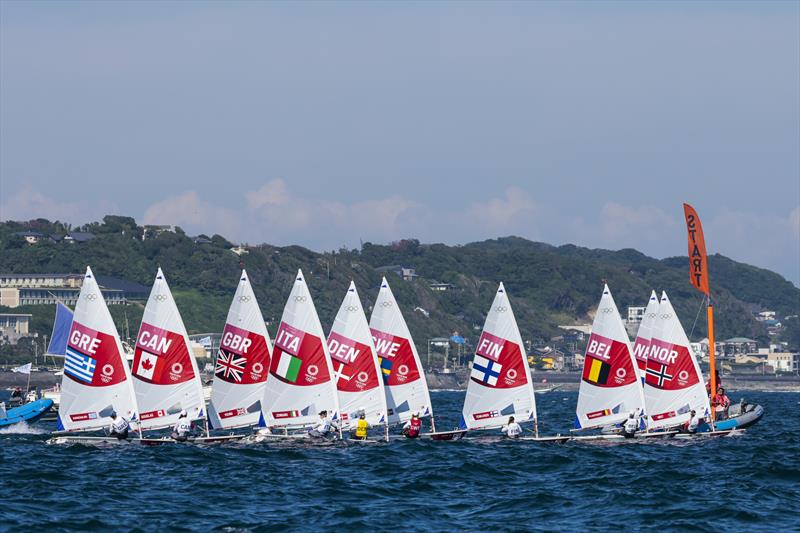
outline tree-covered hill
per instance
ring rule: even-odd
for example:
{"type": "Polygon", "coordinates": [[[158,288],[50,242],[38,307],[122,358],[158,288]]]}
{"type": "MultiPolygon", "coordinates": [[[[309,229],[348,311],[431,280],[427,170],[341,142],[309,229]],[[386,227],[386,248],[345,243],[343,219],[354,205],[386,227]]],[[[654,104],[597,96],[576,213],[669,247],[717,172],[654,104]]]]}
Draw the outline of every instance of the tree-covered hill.
{"type": "MultiPolygon", "coordinates": [[[[375,268],[397,264],[416,268],[419,278],[409,283],[390,273],[389,280],[418,344],[423,348],[428,338],[446,336],[456,331],[467,337],[476,337],[499,282],[504,281],[525,339],[548,338],[559,333],[557,325],[590,321],[606,279],[623,314],[627,306],[646,304],[651,289],[667,291],[692,339],[705,337],[705,314],[694,324],[701,307],[701,298],[688,281],[688,259],[681,257],[658,260],[629,249],[617,251],[590,249],[569,245],[557,247],[516,237],[509,237],[457,246],[422,244],[412,238],[387,245],[365,243],[360,250],[342,250],[319,253],[297,246],[277,247],[266,244],[251,247],[241,258],[229,250],[234,245],[222,236],[191,238],[179,229],[142,240],[143,229],[130,217],[106,216],[103,221],[78,228],[45,220],[0,223],[0,272],[81,272],[90,264],[96,274],[124,278],[150,286],[158,266],[164,270],[190,332],[221,332],[241,267],[247,268],[266,321],[271,322],[270,333],[274,334],[297,268],[303,268],[325,329],[329,328],[351,279],[356,282],[366,309],[371,309],[382,276],[375,268]],[[57,242],[45,239],[31,246],[15,233],[27,230],[60,236],[71,230],[95,233],[95,239],[82,243],[57,242]],[[455,288],[442,292],[431,290],[430,282],[449,282],[455,288]]],[[[767,342],[767,329],[753,318],[753,312],[764,309],[775,310],[780,318],[800,313],[800,290],[777,274],[716,255],[710,258],[710,272],[716,307],[718,340],[740,335],[767,342]]],[[[141,305],[111,308],[123,337],[128,329],[135,335],[141,316],[141,305]]],[[[15,308],[15,312],[34,312],[34,330],[49,334],[53,306],[15,308]]],[[[798,344],[796,327],[787,327],[794,345],[798,344]]]]}

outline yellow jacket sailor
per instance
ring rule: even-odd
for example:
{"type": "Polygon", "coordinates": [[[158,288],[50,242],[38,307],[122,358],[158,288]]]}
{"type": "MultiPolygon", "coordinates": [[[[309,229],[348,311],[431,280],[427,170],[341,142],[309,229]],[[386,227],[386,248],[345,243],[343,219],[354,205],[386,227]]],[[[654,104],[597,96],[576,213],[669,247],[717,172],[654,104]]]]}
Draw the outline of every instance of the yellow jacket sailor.
{"type": "Polygon", "coordinates": [[[359,416],[356,426],[355,433],[355,438],[359,440],[367,440],[367,432],[370,427],[369,423],[365,419],[365,414],[362,412],[359,416]]]}

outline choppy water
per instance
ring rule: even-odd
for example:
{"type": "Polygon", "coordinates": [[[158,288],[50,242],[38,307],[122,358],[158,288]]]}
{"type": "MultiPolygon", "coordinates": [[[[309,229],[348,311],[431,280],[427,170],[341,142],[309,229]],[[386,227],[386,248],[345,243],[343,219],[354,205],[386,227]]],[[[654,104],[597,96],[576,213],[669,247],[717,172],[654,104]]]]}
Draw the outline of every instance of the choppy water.
{"type": "MultiPolygon", "coordinates": [[[[767,416],[743,437],[690,442],[606,443],[547,445],[484,438],[445,443],[400,440],[389,444],[307,448],[263,444],[210,446],[46,446],[48,423],[0,431],[0,479],[4,493],[0,508],[0,530],[104,530],[110,528],[142,530],[251,530],[414,529],[440,531],[452,529],[517,531],[522,530],[602,530],[637,529],[745,531],[800,531],[800,393],[746,393],[747,399],[765,405],[767,416]]],[[[566,432],[573,417],[576,393],[555,392],[537,396],[544,433],[566,432]]],[[[438,392],[433,395],[440,430],[455,425],[464,393],[438,392]]]]}

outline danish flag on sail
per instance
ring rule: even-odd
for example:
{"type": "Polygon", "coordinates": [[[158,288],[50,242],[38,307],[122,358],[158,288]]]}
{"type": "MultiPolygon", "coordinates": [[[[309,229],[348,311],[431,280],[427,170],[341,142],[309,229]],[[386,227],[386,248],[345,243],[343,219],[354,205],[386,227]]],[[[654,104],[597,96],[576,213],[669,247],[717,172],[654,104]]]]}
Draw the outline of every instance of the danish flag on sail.
{"type": "Polygon", "coordinates": [[[87,267],[74,313],[72,324],[68,335],[61,392],[61,401],[58,414],[58,429],[63,431],[90,430],[109,426],[111,412],[116,412],[130,421],[138,419],[135,397],[133,393],[130,373],[117,331],[91,269],[87,267]]]}
{"type": "Polygon", "coordinates": [[[275,340],[272,358],[262,406],[262,425],[299,427],[313,424],[319,419],[318,413],[325,409],[332,418],[338,417],[338,403],[336,386],[332,378],[334,374],[321,325],[302,272],[298,270],[291,293],[286,304],[275,340]]]}
{"type": "Polygon", "coordinates": [[[209,421],[213,428],[227,428],[257,425],[261,416],[261,404],[271,361],[271,344],[261,311],[246,272],[243,270],[240,276],[239,284],[230,307],[221,339],[215,367],[215,373],[209,410],[209,421]]]}
{"type": "Polygon", "coordinates": [[[375,347],[380,360],[381,371],[384,383],[390,423],[405,422],[411,418],[412,414],[417,413],[421,416],[433,416],[431,401],[423,369],[414,343],[407,325],[387,281],[384,276],[370,319],[370,328],[375,347]]]}
{"type": "Polygon", "coordinates": [[[592,333],[587,344],[583,374],[578,395],[576,428],[590,428],[616,423],[628,417],[630,413],[644,408],[644,399],[633,356],[630,350],[628,337],[616,305],[607,285],[605,285],[592,328],[592,333]]]}
{"type": "Polygon", "coordinates": [[[159,267],[144,313],[136,343],[133,365],[133,382],[142,421],[142,429],[152,429],[170,426],[176,422],[180,412],[184,409],[192,420],[205,418],[204,401],[197,363],[189,351],[189,340],[183,322],[163,273],[159,267]]]}
{"type": "Polygon", "coordinates": [[[352,422],[363,412],[368,423],[372,425],[386,424],[388,416],[386,398],[383,379],[379,377],[380,371],[373,341],[354,282],[352,281],[337,314],[328,339],[328,347],[335,373],[339,404],[344,428],[352,422]]]}
{"type": "Polygon", "coordinates": [[[507,423],[507,416],[514,416],[518,422],[535,420],[536,416],[535,400],[526,353],[510,303],[502,282],[499,287],[487,317],[481,337],[478,342],[474,357],[463,410],[463,425],[470,429],[497,427],[507,423]]]}
{"type": "Polygon", "coordinates": [[[642,384],[644,384],[647,365],[647,354],[650,348],[650,344],[652,332],[658,313],[659,302],[655,291],[652,291],[650,298],[641,321],[633,348],[633,353],[637,363],[639,377],[642,384]]]}
{"type": "Polygon", "coordinates": [[[680,322],[665,292],[663,291],[659,307],[657,319],[654,325],[648,355],[644,392],[651,428],[676,426],[688,420],[690,410],[695,410],[699,414],[711,414],[709,404],[698,363],[690,347],[690,343],[680,322]]]}

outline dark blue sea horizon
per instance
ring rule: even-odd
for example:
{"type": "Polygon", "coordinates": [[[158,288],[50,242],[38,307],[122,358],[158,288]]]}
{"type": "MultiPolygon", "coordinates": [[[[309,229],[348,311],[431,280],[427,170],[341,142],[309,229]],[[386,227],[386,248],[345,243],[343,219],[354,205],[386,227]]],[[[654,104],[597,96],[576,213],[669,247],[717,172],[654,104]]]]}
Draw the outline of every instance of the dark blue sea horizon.
{"type": "MultiPolygon", "coordinates": [[[[52,422],[0,431],[0,476],[4,489],[0,512],[0,531],[41,530],[55,531],[123,529],[128,530],[240,531],[366,529],[553,531],[642,529],[716,531],[800,531],[800,393],[746,392],[742,395],[767,409],[763,420],[740,437],[687,442],[570,443],[559,445],[505,441],[489,435],[447,443],[399,440],[386,444],[310,447],[261,444],[138,446],[45,445],[52,422]]],[[[537,396],[542,434],[568,433],[573,416],[577,393],[555,391],[537,396]]],[[[464,392],[434,392],[438,430],[453,428],[458,422],[464,392]]]]}

